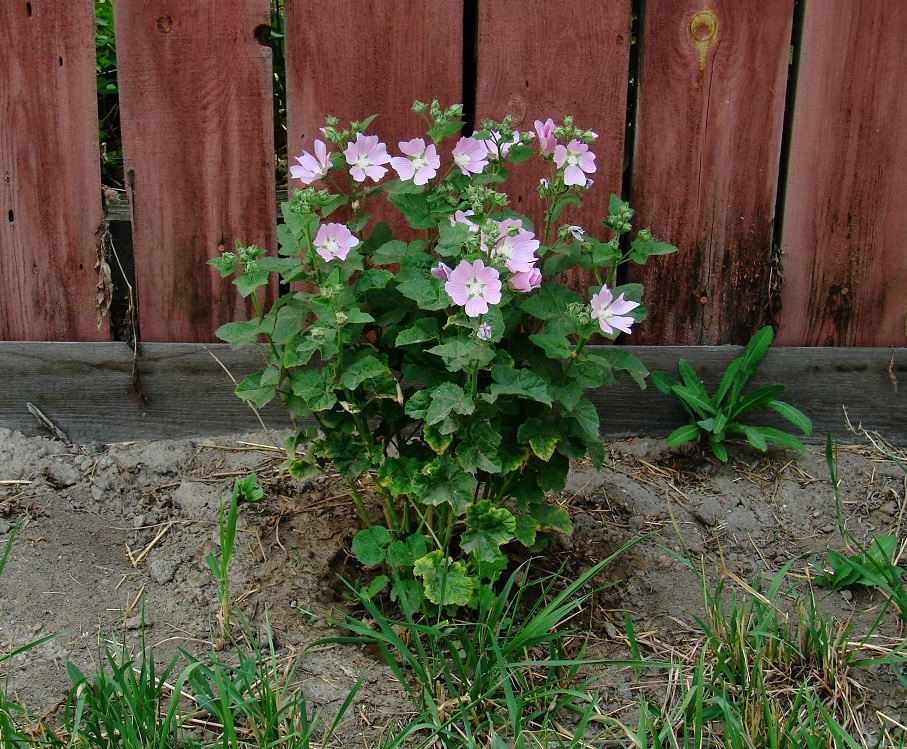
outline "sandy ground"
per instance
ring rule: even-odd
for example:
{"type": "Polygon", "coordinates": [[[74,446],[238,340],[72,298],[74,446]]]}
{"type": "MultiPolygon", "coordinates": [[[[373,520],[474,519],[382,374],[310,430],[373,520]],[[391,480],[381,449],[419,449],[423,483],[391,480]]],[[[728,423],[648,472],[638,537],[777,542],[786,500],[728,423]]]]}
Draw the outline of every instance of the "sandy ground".
{"type": "MultiPolygon", "coordinates": [[[[87,671],[96,664],[103,641],[124,641],[137,649],[144,617],[145,639],[164,660],[181,647],[195,653],[209,646],[215,625],[216,585],[203,559],[218,543],[218,507],[227,500],[234,478],[256,469],[267,492],[264,501],[241,508],[237,546],[230,570],[231,588],[245,614],[260,628],[267,616],[282,654],[301,653],[309,644],[331,633],[323,618],[345,606],[336,573],[355,574],[348,546],[356,529],[348,498],[327,478],[302,485],[277,474],[281,453],[263,446],[281,444],[281,435],[260,433],[214,439],[75,445],[0,429],[0,545],[16,523],[21,528],[0,586],[0,653],[52,632],[63,634],[14,661],[5,677],[10,690],[38,716],[54,709],[68,691],[67,660],[87,671]]],[[[561,501],[572,513],[576,532],[553,546],[547,563],[576,573],[642,532],[653,534],[618,559],[605,575],[611,586],[585,615],[593,655],[624,657],[624,612],[631,613],[637,633],[648,632],[658,648],[682,649],[695,643],[694,617],[703,610],[700,580],[675,556],[688,551],[713,584],[724,569],[753,584],[767,581],[792,558],[792,574],[803,575],[810,554],[842,547],[823,447],[810,446],[805,454],[777,451],[764,455],[739,447],[725,466],[696,450],[667,451],[659,440],[638,439],[610,444],[607,465],[600,471],[576,465],[561,501]]],[[[844,519],[849,529],[861,542],[886,533],[907,534],[905,473],[866,443],[839,451],[844,519]]],[[[360,648],[339,646],[305,651],[298,671],[312,704],[336,708],[349,688],[374,659],[360,648]]],[[[341,734],[345,745],[370,745],[383,727],[409,709],[406,701],[386,670],[376,666],[341,734]]],[[[819,591],[824,609],[860,633],[874,620],[884,600],[860,590],[831,594],[819,591]]],[[[879,710],[905,721],[904,693],[884,667],[865,673],[867,716],[879,710]]],[[[633,702],[640,689],[627,669],[601,671],[602,695],[616,706],[633,702]]],[[[879,633],[895,639],[905,633],[891,610],[883,618],[879,633]]]]}

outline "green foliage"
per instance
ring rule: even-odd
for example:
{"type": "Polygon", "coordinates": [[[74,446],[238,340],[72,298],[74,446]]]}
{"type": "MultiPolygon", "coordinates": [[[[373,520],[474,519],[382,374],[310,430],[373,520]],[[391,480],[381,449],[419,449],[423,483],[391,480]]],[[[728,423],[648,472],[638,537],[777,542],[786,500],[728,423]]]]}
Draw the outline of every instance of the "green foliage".
{"type": "MultiPolygon", "coordinates": [[[[826,460],[832,482],[837,514],[839,532],[845,544],[853,552],[848,555],[831,549],[827,550],[824,566],[814,561],[810,564],[819,573],[814,579],[817,585],[834,590],[839,590],[857,585],[876,588],[894,605],[901,619],[907,623],[907,589],[903,583],[904,570],[895,563],[899,553],[898,535],[887,535],[873,538],[868,547],[863,550],[841,519],[840,496],[835,445],[829,433],[826,442],[826,460]]],[[[907,475],[907,467],[894,454],[889,455],[907,475]]]]}
{"type": "MultiPolygon", "coordinates": [[[[418,738],[418,746],[468,747],[479,746],[549,746],[543,738],[560,732],[552,728],[567,716],[576,721],[577,737],[582,740],[598,700],[591,686],[594,679],[581,676],[581,670],[609,663],[585,658],[585,644],[571,646],[575,636],[566,625],[583,608],[591,593],[588,586],[627,548],[641,539],[635,539],[564,586],[557,576],[531,580],[529,565],[521,565],[502,583],[498,591],[484,590],[477,603],[474,620],[440,619],[434,624],[416,623],[411,617],[401,621],[388,618],[379,607],[359,591],[358,598],[372,622],[349,616],[334,624],[350,631],[350,636],[330,637],[320,642],[367,644],[376,647],[396,678],[407,691],[416,709],[416,718],[395,733],[390,746],[409,745],[418,738]],[[536,601],[529,601],[528,590],[536,601]]],[[[667,665],[651,662],[653,668],[667,665]]]]}
{"type": "Polygon", "coordinates": [[[726,438],[730,435],[741,435],[755,448],[765,452],[769,443],[800,450],[804,449],[802,443],[795,437],[775,428],[755,426],[743,423],[739,419],[752,413],[767,409],[774,411],[808,435],[812,430],[811,421],[799,410],[775,397],[785,390],[783,385],[766,386],[744,393],[746,386],[768,351],[772,341],[772,328],[766,325],[754,335],[737,358],[727,367],[715,395],[710,396],[703,383],[689,364],[681,359],[678,364],[680,382],[674,381],[666,372],[653,372],[651,378],[654,385],[662,392],[673,397],[690,417],[690,423],[676,429],[668,436],[666,444],[670,447],[706,438],[714,455],[723,462],[727,461],[726,438]]]}
{"type": "Polygon", "coordinates": [[[230,638],[232,602],[230,596],[228,570],[234,547],[238,515],[238,506],[240,502],[256,502],[264,498],[264,492],[257,484],[258,477],[255,472],[235,480],[226,514],[221,506],[219,516],[220,560],[211,551],[204,557],[218,585],[218,593],[219,609],[218,616],[221,626],[221,637],[225,640],[230,638]]]}
{"type": "MultiPolygon", "coordinates": [[[[476,136],[495,146],[481,174],[466,173],[450,162],[449,138],[459,136],[461,107],[415,104],[448,165],[418,186],[412,178],[373,183],[371,178],[359,180],[342,154],[356,147],[373,117],[344,129],[330,116],[323,131],[329,154],[301,156],[300,163],[332,188],[298,190],[284,206],[278,257],[241,245],[210,262],[256,310],[255,319],[225,324],[217,333],[235,349],[259,341],[268,364],[239,383],[236,395],[258,407],[280,398],[296,422],[315,422],[317,430],[301,430],[287,442],[287,470],[300,477],[312,469],[337,471],[348,484],[364,529],[354,539],[353,552],[364,566],[382,568],[364,590],[369,598],[386,592],[408,614],[476,606],[506,565],[506,546],[514,542],[538,551],[551,533],[571,531],[566,512],[545,505],[545,495],[564,488],[569,460],[587,457],[598,465],[604,457],[597,410],[582,392],[630,376],[643,388],[647,371],[635,357],[617,349],[602,352],[586,347],[593,335],[607,329],[590,304],[592,294],[613,283],[619,266],[673,250],[643,231],[623,250],[620,239],[631,231],[632,209],[615,195],[602,226],[609,248],[576,227],[554,225],[563,207],[581,202],[586,185],[567,184],[564,170],[525,133],[513,133],[510,122],[486,123],[476,136]],[[507,208],[507,166],[534,155],[549,171],[537,238],[530,219],[507,208]],[[479,268],[493,275],[483,307],[474,309],[451,295],[450,274],[479,268]],[[306,283],[308,291],[288,291],[268,310],[260,310],[257,293],[271,273],[285,283],[306,283]],[[576,267],[592,271],[598,283],[582,293],[564,288],[555,276],[576,267]],[[387,223],[370,221],[371,206],[381,200],[408,224],[395,234],[387,223]],[[371,511],[359,488],[370,476],[381,503],[380,517],[371,511]],[[326,219],[339,205],[349,206],[345,225],[326,219]]],[[[626,325],[644,318],[639,284],[613,288],[613,298],[631,308],[626,325]]],[[[569,119],[554,132],[562,141],[592,143],[592,133],[575,128],[569,119]]]]}

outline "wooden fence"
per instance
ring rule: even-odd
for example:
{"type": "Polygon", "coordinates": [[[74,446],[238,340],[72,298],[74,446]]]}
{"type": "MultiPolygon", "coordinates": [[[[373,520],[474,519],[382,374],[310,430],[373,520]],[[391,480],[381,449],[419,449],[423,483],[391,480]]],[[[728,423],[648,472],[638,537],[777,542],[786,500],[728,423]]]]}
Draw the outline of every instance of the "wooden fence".
{"type": "MultiPolygon", "coordinates": [[[[328,112],[348,121],[379,112],[374,128],[390,146],[419,133],[419,119],[408,110],[413,100],[465,101],[478,119],[513,114],[516,127],[530,128],[535,118],[569,115],[601,135],[595,146],[598,168],[585,213],[569,219],[592,227],[604,213],[609,192],[623,192],[637,210],[637,224],[681,248],[631,276],[646,283],[650,317],[628,343],[667,345],[739,344],[766,321],[778,327],[777,344],[799,347],[903,347],[907,312],[907,48],[907,4],[896,0],[397,0],[286,0],[287,103],[290,157],[309,147],[328,112]]],[[[114,0],[122,131],[141,342],[211,342],[219,324],[248,314],[230,285],[204,263],[235,239],[275,248],[276,227],[269,0],[221,0],[195,3],[160,0],[114,0]]],[[[97,326],[98,268],[105,218],[100,180],[95,95],[94,0],[5,0],[0,12],[0,157],[0,341],[107,341],[109,325],[97,326]]],[[[525,180],[515,192],[524,210],[533,211],[534,185],[525,180]]]]}

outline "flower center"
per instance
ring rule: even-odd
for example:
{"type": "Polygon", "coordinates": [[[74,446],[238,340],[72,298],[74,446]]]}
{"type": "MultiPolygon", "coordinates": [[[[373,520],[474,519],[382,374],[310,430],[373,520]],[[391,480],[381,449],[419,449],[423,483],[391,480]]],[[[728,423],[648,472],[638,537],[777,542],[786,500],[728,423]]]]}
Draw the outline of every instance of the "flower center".
{"type": "Polygon", "coordinates": [[[412,163],[415,169],[418,170],[425,168],[428,164],[427,160],[424,155],[420,155],[412,158],[412,163]]]}
{"type": "Polygon", "coordinates": [[[475,278],[467,283],[466,288],[467,293],[470,298],[482,297],[484,295],[485,287],[485,283],[477,278],[475,278]]]}
{"type": "Polygon", "coordinates": [[[471,161],[471,157],[466,153],[461,153],[456,155],[454,159],[458,166],[463,167],[467,166],[471,161]]]}
{"type": "Polygon", "coordinates": [[[578,165],[579,157],[576,153],[568,152],[567,159],[567,166],[574,166],[578,165]]]}
{"type": "Polygon", "coordinates": [[[356,166],[361,169],[364,170],[371,166],[371,163],[368,156],[364,155],[359,155],[356,160],[356,166]]]}
{"type": "Polygon", "coordinates": [[[325,251],[332,255],[338,254],[340,247],[339,242],[334,238],[329,238],[324,242],[324,247],[325,251]]]}

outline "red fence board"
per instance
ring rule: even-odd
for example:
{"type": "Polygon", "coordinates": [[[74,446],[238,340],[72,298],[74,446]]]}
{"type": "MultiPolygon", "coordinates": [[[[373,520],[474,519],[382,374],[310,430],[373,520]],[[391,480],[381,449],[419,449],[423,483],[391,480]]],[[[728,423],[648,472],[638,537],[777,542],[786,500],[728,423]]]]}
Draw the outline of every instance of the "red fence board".
{"type": "MultiPolygon", "coordinates": [[[[600,221],[607,216],[609,194],[621,192],[631,15],[631,1],[558,0],[529,4],[519,0],[499,0],[479,3],[477,66],[477,118],[501,119],[511,114],[514,128],[532,131],[534,120],[550,117],[560,124],[565,115],[572,115],[576,125],[600,133],[592,148],[596,155],[595,183],[585,198],[582,213],[565,211],[561,222],[582,224],[594,235],[600,228],[600,221]]],[[[517,168],[508,187],[513,207],[531,218],[542,217],[542,204],[537,192],[538,180],[548,174],[517,168]]]]}
{"type": "Polygon", "coordinates": [[[907,7],[902,3],[882,3],[875,0],[809,0],[805,6],[782,241],[785,285],[782,296],[782,314],[778,342],[787,345],[858,346],[904,346],[907,311],[907,67],[907,7]]]}
{"type": "MultiPolygon", "coordinates": [[[[463,8],[461,0],[439,3],[431,0],[359,0],[355,2],[328,0],[316,3],[299,0],[286,0],[287,88],[289,163],[304,150],[310,151],[328,114],[339,118],[342,129],[375,113],[379,115],[368,132],[379,135],[391,154],[399,154],[397,142],[425,135],[422,118],[411,112],[412,101],[438,99],[444,107],[461,101],[463,68],[463,8]]],[[[291,190],[302,185],[291,181],[291,190]]]]}
{"type": "Polygon", "coordinates": [[[250,306],[242,304],[234,288],[204,263],[222,247],[231,248],[235,240],[272,248],[275,243],[275,197],[271,52],[268,44],[269,0],[221,0],[209,3],[175,3],[164,0],[116,0],[115,11],[125,175],[131,203],[141,339],[148,341],[212,341],[217,327],[228,320],[252,316],[250,306]]]}
{"type": "Polygon", "coordinates": [[[678,246],[680,252],[633,275],[646,284],[650,317],[635,342],[658,344],[709,344],[742,343],[768,318],[772,292],[769,269],[794,0],[767,0],[759,3],[719,0],[704,7],[700,0],[646,0],[642,22],[641,68],[632,196],[639,226],[651,225],[654,235],[678,246]]]}
{"type": "Polygon", "coordinates": [[[97,231],[102,218],[94,55],[94,0],[6,0],[0,7],[0,25],[5,39],[0,47],[0,273],[0,340],[104,340],[109,337],[107,327],[97,328],[96,293],[97,231]]]}

